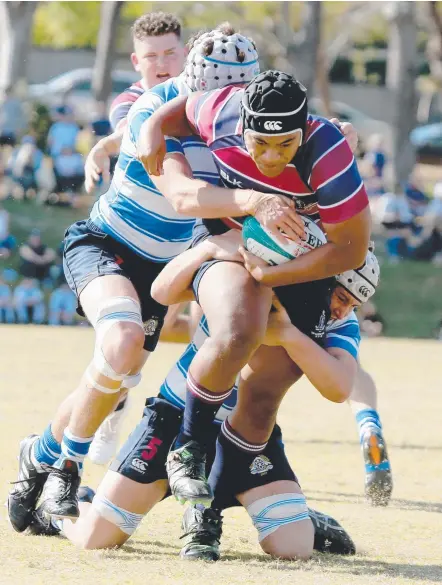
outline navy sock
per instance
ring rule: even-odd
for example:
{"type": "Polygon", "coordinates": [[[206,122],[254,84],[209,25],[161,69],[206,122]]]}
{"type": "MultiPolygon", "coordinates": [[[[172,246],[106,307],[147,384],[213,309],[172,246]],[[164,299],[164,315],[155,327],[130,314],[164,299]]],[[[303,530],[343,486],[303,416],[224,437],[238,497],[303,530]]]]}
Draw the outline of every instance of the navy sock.
{"type": "Polygon", "coordinates": [[[195,381],[188,372],[187,381],[187,385],[186,402],[181,429],[175,442],[175,448],[179,448],[185,444],[190,440],[194,440],[205,447],[213,432],[212,424],[219,409],[222,404],[231,394],[233,388],[221,393],[215,393],[202,386],[195,381]]]}
{"type": "Polygon", "coordinates": [[[224,509],[236,504],[235,493],[240,493],[248,483],[248,476],[254,472],[254,462],[265,448],[267,443],[259,445],[248,443],[233,430],[227,420],[223,424],[217,439],[215,459],[209,475],[208,482],[212,489],[214,494],[214,499],[211,507],[214,509],[224,509]],[[236,489],[232,492],[233,485],[236,489]],[[243,447],[247,444],[247,448],[243,447]]]}

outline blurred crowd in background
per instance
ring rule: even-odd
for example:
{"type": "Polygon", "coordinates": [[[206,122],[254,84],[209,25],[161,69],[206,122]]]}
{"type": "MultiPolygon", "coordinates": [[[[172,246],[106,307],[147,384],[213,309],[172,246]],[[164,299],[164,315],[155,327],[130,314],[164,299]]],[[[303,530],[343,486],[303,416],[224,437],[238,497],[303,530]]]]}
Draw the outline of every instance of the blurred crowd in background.
{"type": "MultiPolygon", "coordinates": [[[[385,12],[380,3],[337,3],[235,2],[218,11],[217,5],[171,3],[167,8],[178,12],[189,32],[227,18],[245,27],[262,49],[261,56],[264,66],[293,71],[309,87],[316,86],[309,98],[310,112],[352,122],[360,134],[359,164],[371,202],[374,235],[380,259],[385,265],[401,264],[404,260],[442,267],[442,98],[437,83],[438,65],[442,58],[442,33],[434,24],[442,20],[434,2],[422,3],[423,8],[409,3],[386,3],[392,10],[385,12]],[[437,171],[422,176],[422,164],[401,166],[399,154],[410,144],[415,148],[418,162],[437,171]],[[400,99],[412,87],[419,95],[408,113],[400,99]],[[409,63],[401,60],[405,53],[396,49],[407,44],[414,49],[407,58],[415,64],[415,74],[410,76],[409,63]],[[395,143],[394,130],[403,125],[404,139],[395,143]],[[346,32],[340,25],[344,14],[351,26],[346,32]],[[403,34],[406,43],[397,45],[397,36],[403,34]],[[308,60],[314,49],[321,58],[308,60]]],[[[50,74],[43,65],[45,52],[37,55],[31,42],[25,49],[40,66],[16,73],[17,82],[0,91],[0,323],[46,323],[57,325],[82,323],[75,315],[75,299],[65,283],[62,270],[61,243],[50,246],[32,223],[34,205],[79,209],[84,217],[98,196],[106,190],[107,185],[99,184],[94,194],[86,194],[84,187],[84,161],[89,151],[98,140],[111,132],[108,116],[110,102],[140,76],[131,69],[128,27],[136,16],[155,7],[152,3],[85,3],[81,9],[75,2],[22,3],[29,14],[15,15],[16,24],[6,31],[19,46],[20,19],[34,23],[32,42],[51,47],[52,63],[58,66],[67,59],[86,59],[86,48],[97,56],[94,68],[104,66],[98,55],[109,55],[109,45],[96,45],[99,30],[112,21],[104,15],[114,4],[121,12],[112,16],[122,34],[107,37],[118,57],[118,65],[109,66],[107,101],[98,101],[100,93],[93,85],[93,70],[86,61],[50,74]],[[11,201],[23,208],[27,232],[15,233],[9,211],[2,201],[11,201]],[[57,21],[57,36],[52,39],[47,24],[57,21]],[[57,54],[58,47],[74,51],[57,54]],[[79,34],[86,31],[87,35],[80,43],[79,34]],[[86,24],[83,8],[89,16],[86,24]]],[[[374,304],[366,303],[360,315],[363,334],[371,336],[384,334],[387,325],[374,304]]],[[[0,8],[14,16],[8,3],[0,2],[0,8]]]]}

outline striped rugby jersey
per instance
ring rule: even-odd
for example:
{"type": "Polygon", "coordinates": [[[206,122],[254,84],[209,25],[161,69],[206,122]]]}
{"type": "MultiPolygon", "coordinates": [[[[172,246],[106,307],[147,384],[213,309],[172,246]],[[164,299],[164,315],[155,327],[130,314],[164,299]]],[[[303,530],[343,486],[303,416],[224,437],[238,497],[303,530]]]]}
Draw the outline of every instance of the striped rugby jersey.
{"type": "MultiPolygon", "coordinates": [[[[170,402],[179,408],[184,409],[185,403],[187,373],[191,363],[198,350],[209,335],[208,325],[205,316],[203,316],[196,330],[192,341],[169,372],[160,389],[161,394],[170,402]]],[[[360,333],[358,321],[353,311],[346,319],[329,321],[326,327],[326,348],[339,348],[345,350],[357,360],[360,341],[360,333]]],[[[237,398],[237,386],[235,385],[233,392],[220,408],[216,416],[215,422],[221,423],[235,407],[237,398]]]]}
{"type": "MultiPolygon", "coordinates": [[[[156,262],[167,262],[185,250],[190,243],[195,219],[178,214],[169,202],[155,186],[136,157],[136,145],[142,124],[163,104],[180,95],[187,95],[191,91],[180,76],[161,84],[144,93],[130,108],[119,156],[111,184],[107,192],[101,196],[92,209],[90,217],[93,222],[106,233],[127,246],[146,259],[156,262]]],[[[181,139],[171,138],[166,139],[167,152],[185,154],[195,177],[215,184],[219,184],[219,176],[210,151],[199,137],[192,136],[181,139]]]]}
{"type": "Polygon", "coordinates": [[[125,122],[130,109],[132,106],[145,91],[147,91],[143,84],[143,80],[134,83],[115,98],[111,105],[109,113],[109,120],[113,131],[123,126],[125,122]]]}
{"type": "MultiPolygon", "coordinates": [[[[240,116],[240,105],[244,89],[238,86],[228,86],[224,88],[205,93],[190,102],[187,108],[187,117],[213,153],[222,181],[226,187],[251,188],[259,191],[276,193],[291,197],[299,213],[310,216],[314,221],[333,224],[345,221],[356,215],[368,205],[368,198],[353,155],[344,136],[333,124],[324,118],[308,115],[307,128],[303,144],[292,161],[279,176],[272,178],[264,176],[258,169],[246,149],[243,138],[240,116]]],[[[226,217],[223,222],[230,227],[240,227],[241,220],[226,217]]]]}

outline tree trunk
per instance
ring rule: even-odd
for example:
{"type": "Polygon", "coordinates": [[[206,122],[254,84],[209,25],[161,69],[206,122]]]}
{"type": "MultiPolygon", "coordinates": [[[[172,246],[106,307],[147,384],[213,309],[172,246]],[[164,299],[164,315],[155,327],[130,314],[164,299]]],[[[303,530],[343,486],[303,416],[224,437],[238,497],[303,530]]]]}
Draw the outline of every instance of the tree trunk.
{"type": "Polygon", "coordinates": [[[9,87],[15,86],[20,79],[26,81],[27,75],[27,60],[30,42],[32,22],[35,10],[38,4],[36,1],[0,1],[0,36],[1,40],[0,59],[0,88],[3,89],[9,87]]]}
{"type": "Polygon", "coordinates": [[[103,101],[107,100],[111,93],[112,87],[111,71],[114,59],[117,32],[120,14],[123,2],[121,1],[101,2],[101,18],[100,27],[96,51],[96,55],[93,73],[92,86],[93,95],[97,101],[103,101]]]}
{"type": "Polygon", "coordinates": [[[409,134],[416,124],[417,98],[415,83],[417,70],[417,29],[415,17],[415,6],[414,2],[401,1],[390,4],[390,33],[387,72],[387,85],[394,95],[395,104],[393,121],[394,127],[393,152],[393,178],[395,191],[400,189],[410,176],[415,163],[415,151],[409,139],[409,134]]]}
{"type": "Polygon", "coordinates": [[[306,86],[309,98],[313,95],[317,71],[318,54],[320,42],[320,31],[322,4],[321,2],[317,2],[307,1],[304,7],[305,13],[303,21],[303,33],[298,43],[288,43],[287,52],[289,61],[293,63],[293,72],[298,80],[306,86]]]}

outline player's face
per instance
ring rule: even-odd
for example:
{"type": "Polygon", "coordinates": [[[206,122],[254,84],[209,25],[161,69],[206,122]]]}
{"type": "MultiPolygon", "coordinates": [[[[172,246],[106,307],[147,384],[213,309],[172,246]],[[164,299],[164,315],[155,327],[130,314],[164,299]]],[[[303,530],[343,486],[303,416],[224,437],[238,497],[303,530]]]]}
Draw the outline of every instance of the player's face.
{"type": "Polygon", "coordinates": [[[289,164],[295,155],[300,145],[302,136],[299,130],[292,133],[281,136],[275,136],[265,135],[249,130],[244,133],[244,139],[247,150],[261,173],[268,177],[275,177],[281,174],[286,166],[289,164]]]}
{"type": "Polygon", "coordinates": [[[347,291],[346,289],[339,285],[337,285],[332,294],[330,307],[331,309],[331,319],[338,320],[346,318],[350,314],[353,309],[360,307],[362,303],[360,302],[347,291]]]}
{"type": "Polygon", "coordinates": [[[172,77],[178,76],[181,72],[183,68],[185,56],[185,49],[180,40],[174,33],[169,33],[159,36],[146,37],[144,40],[134,39],[134,51],[131,56],[131,58],[134,69],[140,73],[147,87],[151,88],[163,82],[172,77]]]}

